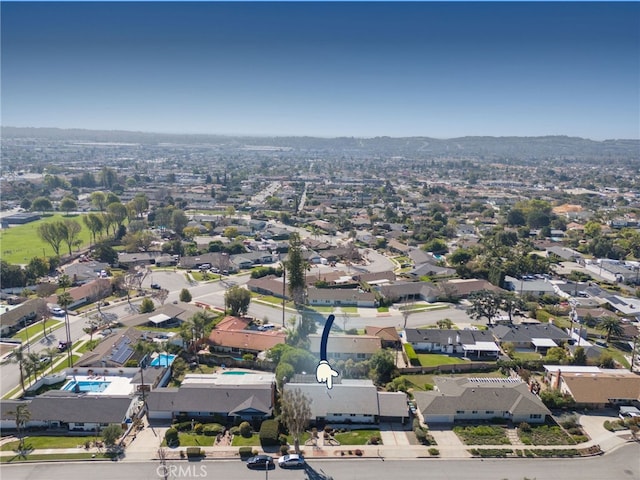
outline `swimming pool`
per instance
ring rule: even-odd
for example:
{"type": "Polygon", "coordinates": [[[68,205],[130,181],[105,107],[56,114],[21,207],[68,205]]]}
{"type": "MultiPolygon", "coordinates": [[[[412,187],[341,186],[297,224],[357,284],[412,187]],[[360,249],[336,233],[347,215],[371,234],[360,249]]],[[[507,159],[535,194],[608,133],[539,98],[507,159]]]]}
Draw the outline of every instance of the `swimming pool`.
{"type": "Polygon", "coordinates": [[[249,372],[239,371],[224,371],[223,373],[222,371],[222,375],[244,375],[249,374],[249,372]]]}
{"type": "Polygon", "coordinates": [[[75,391],[97,393],[104,392],[111,382],[107,381],[83,381],[71,381],[64,386],[61,390],[70,391],[75,391]]]}
{"type": "Polygon", "coordinates": [[[176,355],[172,354],[160,354],[150,362],[150,366],[154,367],[159,366],[170,366],[173,362],[176,357],[176,355]]]}

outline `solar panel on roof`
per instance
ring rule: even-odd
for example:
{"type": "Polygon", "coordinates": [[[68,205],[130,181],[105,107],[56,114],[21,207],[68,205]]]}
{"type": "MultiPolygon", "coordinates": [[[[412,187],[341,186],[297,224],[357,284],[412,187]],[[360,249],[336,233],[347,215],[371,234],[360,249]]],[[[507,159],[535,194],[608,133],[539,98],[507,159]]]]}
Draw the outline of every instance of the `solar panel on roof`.
{"type": "Polygon", "coordinates": [[[125,348],[118,351],[113,354],[112,355],[112,361],[116,363],[123,364],[130,358],[133,353],[133,350],[127,346],[125,346],[125,348]]]}

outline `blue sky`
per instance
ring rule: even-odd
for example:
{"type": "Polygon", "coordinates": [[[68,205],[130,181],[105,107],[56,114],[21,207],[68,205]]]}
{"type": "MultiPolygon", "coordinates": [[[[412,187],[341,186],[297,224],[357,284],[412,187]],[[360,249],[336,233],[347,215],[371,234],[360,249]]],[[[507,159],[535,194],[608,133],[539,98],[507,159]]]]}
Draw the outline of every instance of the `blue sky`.
{"type": "Polygon", "coordinates": [[[428,136],[442,138],[470,135],[508,136],[567,135],[597,139],[640,137],[640,3],[474,3],[366,3],[219,3],[215,2],[15,3],[2,1],[1,8],[1,67],[2,125],[129,130],[163,132],[262,135],[373,136],[428,136]]]}

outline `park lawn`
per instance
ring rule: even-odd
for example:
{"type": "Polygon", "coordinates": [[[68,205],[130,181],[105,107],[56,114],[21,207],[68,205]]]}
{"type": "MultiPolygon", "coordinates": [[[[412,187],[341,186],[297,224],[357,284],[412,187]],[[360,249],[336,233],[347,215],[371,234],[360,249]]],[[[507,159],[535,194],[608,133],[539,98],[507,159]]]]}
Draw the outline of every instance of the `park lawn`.
{"type": "Polygon", "coordinates": [[[469,363],[469,361],[456,357],[452,357],[447,355],[435,354],[417,354],[419,360],[421,365],[425,367],[432,366],[445,365],[449,365],[464,364],[469,363]]]}
{"type": "Polygon", "coordinates": [[[241,435],[235,435],[233,436],[231,445],[240,447],[243,446],[260,446],[260,441],[258,433],[253,433],[251,437],[246,438],[241,435]]]}
{"type": "Polygon", "coordinates": [[[334,434],[335,439],[340,442],[341,445],[366,445],[371,437],[374,436],[380,438],[380,431],[373,429],[371,430],[353,430],[343,433],[338,433],[334,434]]]}
{"type": "MultiPolygon", "coordinates": [[[[25,329],[18,331],[12,338],[16,339],[20,339],[21,341],[26,342],[27,338],[32,341],[36,340],[43,336],[43,327],[41,321],[31,325],[25,329]]],[[[64,322],[52,319],[48,319],[45,324],[45,328],[47,329],[51,328],[52,330],[56,328],[64,322]]]]}
{"type": "MultiPolygon", "coordinates": [[[[69,219],[74,219],[81,225],[82,229],[78,237],[82,242],[82,247],[89,245],[91,238],[91,233],[82,221],[82,215],[72,215],[68,216],[61,214],[55,214],[24,225],[20,225],[5,229],[0,230],[0,245],[2,245],[2,249],[1,253],[2,259],[12,264],[27,264],[31,258],[44,256],[51,257],[55,255],[53,250],[50,245],[40,239],[37,233],[37,229],[40,224],[69,219]]],[[[68,249],[66,244],[61,244],[60,251],[61,255],[68,253],[68,249]]]]}
{"type": "MultiPolygon", "coordinates": [[[[84,448],[85,441],[90,441],[92,442],[96,440],[96,436],[75,436],[26,436],[24,440],[25,449],[53,449],[76,448],[84,448]]],[[[8,442],[0,446],[0,451],[16,451],[19,445],[19,440],[8,442]]],[[[101,437],[98,437],[98,441],[101,441],[101,437]]]]}

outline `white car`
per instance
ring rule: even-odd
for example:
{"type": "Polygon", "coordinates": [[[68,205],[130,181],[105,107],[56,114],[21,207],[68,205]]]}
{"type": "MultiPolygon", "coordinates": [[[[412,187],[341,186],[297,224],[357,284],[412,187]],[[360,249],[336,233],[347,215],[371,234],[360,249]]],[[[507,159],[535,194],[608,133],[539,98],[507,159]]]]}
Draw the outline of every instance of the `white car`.
{"type": "Polygon", "coordinates": [[[63,316],[65,315],[65,311],[62,308],[58,307],[53,307],[51,310],[52,315],[57,316],[63,316]]]}
{"type": "Polygon", "coordinates": [[[282,456],[278,460],[278,465],[282,468],[301,468],[305,466],[305,462],[304,458],[300,455],[296,454],[290,454],[282,456]]]}

